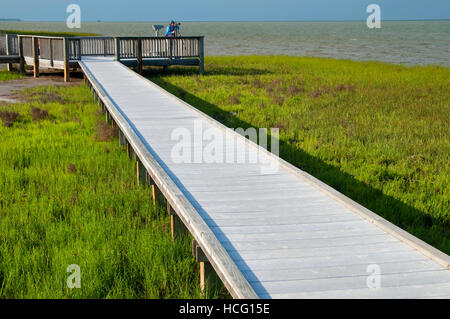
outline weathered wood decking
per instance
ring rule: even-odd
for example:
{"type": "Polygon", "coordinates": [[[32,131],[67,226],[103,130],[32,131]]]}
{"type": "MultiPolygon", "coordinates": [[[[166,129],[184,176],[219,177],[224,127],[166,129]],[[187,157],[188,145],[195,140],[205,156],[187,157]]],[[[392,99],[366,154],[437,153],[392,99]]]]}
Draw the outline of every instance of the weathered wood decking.
{"type": "MultiPolygon", "coordinates": [[[[136,154],[139,172],[144,169],[154,184],[162,191],[173,211],[190,232],[231,294],[238,298],[450,298],[450,257],[398,228],[309,175],[261,149],[236,133],[232,136],[247,154],[260,154],[268,162],[279,167],[275,172],[263,173],[259,164],[245,163],[237,164],[175,163],[170,153],[177,141],[172,140],[171,133],[178,128],[187,129],[194,137],[195,123],[201,123],[204,131],[212,127],[224,133],[224,126],[132,71],[112,57],[82,57],[79,63],[101,104],[120,131],[121,142],[136,154]],[[381,288],[369,288],[368,279],[370,266],[380,267],[381,288]]],[[[225,154],[232,151],[224,146],[221,152],[225,154]]]]}

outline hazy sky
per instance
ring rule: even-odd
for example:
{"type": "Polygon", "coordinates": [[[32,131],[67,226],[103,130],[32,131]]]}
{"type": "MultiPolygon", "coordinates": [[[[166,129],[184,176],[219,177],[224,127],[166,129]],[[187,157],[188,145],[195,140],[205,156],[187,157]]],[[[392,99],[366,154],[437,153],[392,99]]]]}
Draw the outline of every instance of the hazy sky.
{"type": "Polygon", "coordinates": [[[450,19],[450,0],[375,0],[371,1],[359,0],[201,0],[157,0],[123,0],[119,1],[109,0],[15,0],[0,0],[0,18],[18,18],[23,20],[46,21],[65,21],[67,16],[66,9],[67,5],[72,3],[80,5],[82,12],[82,21],[165,21],[171,19],[183,21],[226,21],[309,20],[363,20],[367,18],[366,8],[368,4],[373,3],[380,5],[382,12],[382,19],[387,20],[420,19],[450,19]]]}

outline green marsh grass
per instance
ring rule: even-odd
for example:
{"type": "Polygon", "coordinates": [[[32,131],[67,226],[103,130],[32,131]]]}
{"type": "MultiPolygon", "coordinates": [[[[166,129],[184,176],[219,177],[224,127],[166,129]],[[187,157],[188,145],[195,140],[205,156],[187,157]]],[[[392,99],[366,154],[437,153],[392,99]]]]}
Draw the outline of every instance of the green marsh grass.
{"type": "Polygon", "coordinates": [[[17,72],[10,72],[6,69],[2,69],[1,71],[0,69],[0,82],[2,81],[6,81],[18,79],[23,78],[23,75],[17,72]]]}
{"type": "Polygon", "coordinates": [[[1,112],[15,112],[19,114],[11,126],[0,126],[0,298],[202,298],[199,286],[198,266],[191,254],[191,243],[188,237],[172,242],[169,230],[169,218],[162,207],[153,207],[149,189],[136,183],[135,165],[119,145],[117,138],[99,140],[96,135],[95,127],[104,120],[87,87],[83,85],[68,87],[43,87],[25,90],[22,95],[27,102],[0,106],[1,112]],[[69,289],[66,284],[68,276],[67,267],[72,264],[80,265],[81,272],[81,289],[69,289]]]}
{"type": "Polygon", "coordinates": [[[429,66],[408,67],[383,63],[346,61],[333,59],[272,56],[263,57],[249,56],[245,57],[208,57],[205,63],[206,75],[200,76],[196,75],[197,69],[175,68],[167,74],[148,73],[148,78],[229,127],[276,127],[280,128],[280,156],[402,228],[448,254],[450,253],[450,164],[450,68],[429,66]]]}

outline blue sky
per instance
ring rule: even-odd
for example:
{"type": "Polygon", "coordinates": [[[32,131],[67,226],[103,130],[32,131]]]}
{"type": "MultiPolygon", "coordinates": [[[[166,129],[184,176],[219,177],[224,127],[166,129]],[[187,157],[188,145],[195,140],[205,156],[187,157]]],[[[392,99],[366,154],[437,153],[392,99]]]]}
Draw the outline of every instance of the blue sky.
{"type": "Polygon", "coordinates": [[[42,21],[65,21],[67,16],[66,9],[67,5],[71,3],[79,4],[82,10],[82,21],[165,21],[173,18],[182,21],[267,21],[294,20],[298,21],[325,20],[365,20],[368,15],[365,10],[368,4],[376,3],[382,8],[382,20],[426,19],[450,19],[450,0],[375,0],[371,1],[359,0],[170,0],[163,1],[143,0],[123,0],[119,1],[109,0],[17,0],[2,0],[0,18],[18,18],[23,20],[42,21]]]}

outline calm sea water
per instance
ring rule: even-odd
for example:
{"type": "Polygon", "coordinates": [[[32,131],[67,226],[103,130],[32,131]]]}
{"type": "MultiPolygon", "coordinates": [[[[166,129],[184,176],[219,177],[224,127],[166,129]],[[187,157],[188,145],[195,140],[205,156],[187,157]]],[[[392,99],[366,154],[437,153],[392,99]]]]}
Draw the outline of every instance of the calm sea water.
{"type": "MultiPolygon", "coordinates": [[[[406,21],[402,22],[382,22],[382,29],[367,29],[365,22],[210,22],[198,22],[182,23],[181,35],[205,35],[206,55],[283,55],[333,57],[341,59],[372,60],[412,65],[423,64],[433,64],[450,66],[450,21],[406,21]]],[[[84,22],[80,32],[90,32],[108,35],[153,35],[152,24],[159,23],[167,25],[167,22],[132,23],[84,22]]],[[[51,31],[71,31],[64,23],[58,22],[53,23],[41,22],[0,22],[0,29],[44,30],[51,31]]]]}

